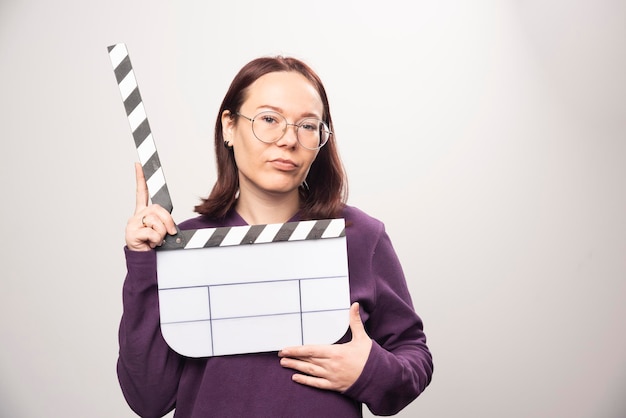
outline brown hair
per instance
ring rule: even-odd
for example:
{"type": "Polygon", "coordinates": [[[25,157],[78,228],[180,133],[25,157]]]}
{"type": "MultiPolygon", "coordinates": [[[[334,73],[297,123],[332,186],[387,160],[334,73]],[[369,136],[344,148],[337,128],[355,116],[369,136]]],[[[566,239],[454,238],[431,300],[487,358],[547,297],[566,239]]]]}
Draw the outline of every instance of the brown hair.
{"type": "Polygon", "coordinates": [[[301,206],[300,213],[302,219],[320,219],[337,217],[347,200],[347,181],[337,148],[327,95],[320,79],[308,65],[295,58],[278,56],[258,58],[245,65],[234,78],[221,104],[215,125],[214,144],[217,169],[217,180],[209,196],[194,208],[196,212],[215,218],[223,218],[235,205],[239,186],[238,172],[232,148],[225,148],[224,143],[221,116],[227,110],[234,115],[240,108],[246,97],[247,88],[260,77],[271,72],[292,71],[300,73],[315,87],[320,96],[324,108],[322,117],[333,134],[325,145],[320,149],[316,158],[312,164],[306,179],[307,188],[300,187],[301,206]]]}

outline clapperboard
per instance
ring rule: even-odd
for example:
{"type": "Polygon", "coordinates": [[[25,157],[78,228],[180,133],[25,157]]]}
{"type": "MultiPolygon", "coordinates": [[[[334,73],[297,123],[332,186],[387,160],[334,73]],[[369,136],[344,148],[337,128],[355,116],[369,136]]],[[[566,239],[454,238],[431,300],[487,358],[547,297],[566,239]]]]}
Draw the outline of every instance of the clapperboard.
{"type": "MultiPolygon", "coordinates": [[[[166,236],[164,244],[157,249],[157,271],[160,324],[163,337],[173,350],[188,357],[201,357],[273,351],[289,346],[305,344],[331,344],[338,341],[348,330],[350,301],[345,226],[344,219],[327,219],[276,224],[185,230],[166,236]]],[[[107,47],[152,201],[172,212],[173,206],[126,46],[121,43],[107,47]]]]}

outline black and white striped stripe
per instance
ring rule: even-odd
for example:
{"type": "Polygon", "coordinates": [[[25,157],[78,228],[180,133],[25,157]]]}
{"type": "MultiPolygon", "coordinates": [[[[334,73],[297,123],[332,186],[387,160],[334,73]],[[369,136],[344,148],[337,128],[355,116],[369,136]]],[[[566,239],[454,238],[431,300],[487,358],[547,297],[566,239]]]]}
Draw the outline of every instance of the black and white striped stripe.
{"type": "Polygon", "coordinates": [[[317,239],[336,238],[345,236],[345,219],[325,219],[323,220],[316,220],[284,223],[280,224],[254,225],[231,227],[210,228],[194,230],[180,231],[186,237],[184,249],[233,246],[238,245],[307,240],[317,239]]]}
{"type": "Polygon", "coordinates": [[[151,131],[127,49],[125,44],[119,43],[108,47],[109,55],[115,74],[135,143],[146,180],[151,201],[162,206],[171,213],[173,208],[171,199],[151,131]]]}

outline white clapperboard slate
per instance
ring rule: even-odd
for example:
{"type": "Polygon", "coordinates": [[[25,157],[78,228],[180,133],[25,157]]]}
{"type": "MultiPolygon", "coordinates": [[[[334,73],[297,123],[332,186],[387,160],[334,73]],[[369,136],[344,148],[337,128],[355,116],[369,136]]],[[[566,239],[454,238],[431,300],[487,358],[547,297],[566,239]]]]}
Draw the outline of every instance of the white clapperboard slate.
{"type": "MultiPolygon", "coordinates": [[[[331,344],[337,342],[348,330],[350,301],[345,226],[343,218],[310,221],[178,231],[176,235],[167,235],[163,245],[157,249],[157,265],[160,324],[163,337],[172,349],[185,357],[202,357],[272,351],[289,346],[305,344],[331,344]]],[[[125,43],[120,43],[107,47],[147,184],[151,202],[159,204],[171,212],[173,207],[125,43]]]]}

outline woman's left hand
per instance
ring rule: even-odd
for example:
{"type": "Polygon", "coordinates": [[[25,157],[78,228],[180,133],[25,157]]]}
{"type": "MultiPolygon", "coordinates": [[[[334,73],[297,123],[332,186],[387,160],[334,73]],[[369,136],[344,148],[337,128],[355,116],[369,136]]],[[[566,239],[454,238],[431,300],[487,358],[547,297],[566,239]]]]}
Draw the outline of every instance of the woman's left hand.
{"type": "Polygon", "coordinates": [[[305,385],[321,389],[345,392],[357,379],[360,375],[368,358],[372,345],[372,341],[367,334],[363,325],[359,311],[359,304],[355,302],[350,309],[350,327],[352,334],[352,340],[346,344],[324,345],[308,345],[286,348],[277,353],[281,358],[280,363],[283,367],[293,369],[299,372],[292,377],[293,381],[305,385]]]}

